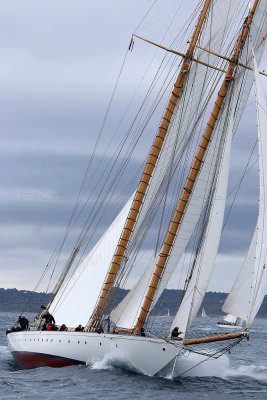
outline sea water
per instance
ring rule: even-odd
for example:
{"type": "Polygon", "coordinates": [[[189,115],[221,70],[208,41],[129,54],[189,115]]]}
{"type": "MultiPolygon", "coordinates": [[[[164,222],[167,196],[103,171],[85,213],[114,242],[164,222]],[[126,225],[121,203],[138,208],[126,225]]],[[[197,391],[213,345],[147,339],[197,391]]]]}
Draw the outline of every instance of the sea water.
{"type": "MultiPolygon", "coordinates": [[[[65,399],[103,399],[108,400],[127,399],[164,399],[168,400],[177,399],[232,399],[267,399],[267,319],[256,319],[250,331],[250,341],[244,341],[239,345],[232,349],[230,354],[214,361],[200,365],[197,369],[190,371],[190,375],[174,379],[150,377],[138,374],[122,365],[116,364],[109,358],[89,366],[73,366],[55,369],[46,367],[32,370],[21,370],[12,357],[7,346],[5,331],[17,320],[17,315],[13,313],[0,313],[0,399],[65,399]]],[[[196,318],[192,329],[201,329],[204,335],[216,330],[217,318],[208,318],[196,318]]],[[[156,318],[154,329],[161,332],[168,327],[171,321],[171,316],[156,318]]],[[[26,316],[31,319],[33,315],[26,316]]]]}

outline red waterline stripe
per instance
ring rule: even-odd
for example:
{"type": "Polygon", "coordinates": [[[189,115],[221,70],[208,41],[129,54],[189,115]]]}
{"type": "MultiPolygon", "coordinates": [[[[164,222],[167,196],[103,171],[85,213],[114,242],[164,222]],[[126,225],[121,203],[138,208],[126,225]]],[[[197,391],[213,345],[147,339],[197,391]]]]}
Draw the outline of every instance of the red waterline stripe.
{"type": "Polygon", "coordinates": [[[25,369],[29,369],[47,366],[51,367],[55,367],[55,368],[68,366],[73,365],[82,365],[87,364],[83,361],[77,360],[48,354],[40,353],[27,352],[13,351],[12,354],[13,358],[17,361],[20,366],[25,369]]]}

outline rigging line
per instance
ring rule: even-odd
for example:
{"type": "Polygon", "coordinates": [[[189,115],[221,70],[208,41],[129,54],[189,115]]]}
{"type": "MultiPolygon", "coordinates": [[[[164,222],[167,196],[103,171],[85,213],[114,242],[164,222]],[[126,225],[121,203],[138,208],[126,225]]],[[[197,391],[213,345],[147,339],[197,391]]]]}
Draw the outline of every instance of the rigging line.
{"type": "MultiPolygon", "coordinates": [[[[237,187],[239,185],[240,181],[243,178],[241,178],[234,186],[230,191],[227,196],[227,198],[229,198],[233,192],[237,187]]],[[[247,175],[258,161],[258,157],[251,165],[247,170],[245,173],[245,175],[247,175]]]]}
{"type": "MultiPolygon", "coordinates": [[[[72,223],[78,207],[81,202],[81,198],[84,187],[92,164],[95,157],[96,151],[101,138],[113,100],[118,86],[118,83],[124,67],[128,52],[127,50],[124,57],[123,62],[116,81],[109,103],[99,132],[97,138],[93,151],[90,157],[88,165],[83,178],[82,183],[75,202],[72,213],[67,226],[63,235],[63,238],[61,238],[56,248],[59,247],[58,257],[51,275],[50,282],[52,278],[63,247],[72,227],[75,225],[72,223]]],[[[76,219],[74,223],[78,220],[76,219]]]]}
{"type": "MultiPolygon", "coordinates": [[[[151,87],[150,91],[152,89],[152,85],[151,87]]],[[[140,109],[141,111],[142,106],[140,109]]],[[[148,120],[146,123],[147,125],[148,120]]],[[[144,104],[146,103],[144,102],[143,102],[144,104]]],[[[148,117],[151,118],[151,117],[152,116],[148,117]]],[[[155,81],[155,78],[154,79],[155,81]]],[[[143,129],[144,131],[144,128],[143,129]]]]}
{"type": "Polygon", "coordinates": [[[154,6],[157,2],[159,0],[155,0],[148,10],[144,16],[141,20],[140,23],[139,23],[134,31],[135,32],[137,31],[143,22],[154,6]]]}
{"type": "MultiPolygon", "coordinates": [[[[201,226],[201,232],[200,232],[196,249],[196,253],[193,262],[191,270],[187,280],[186,286],[186,290],[188,289],[190,280],[191,280],[195,269],[196,268],[198,259],[201,254],[200,250],[202,250],[205,244],[204,237],[204,232],[206,236],[208,232],[207,230],[209,222],[209,216],[213,206],[213,199],[215,194],[218,176],[219,174],[219,166],[221,163],[223,158],[223,154],[225,150],[225,144],[227,139],[226,134],[227,136],[227,126],[229,126],[229,118],[223,125],[222,131],[222,135],[218,136],[217,140],[223,141],[222,149],[218,148],[218,155],[216,163],[217,167],[215,167],[213,175],[214,175],[212,181],[216,183],[210,187],[210,193],[213,192],[210,202],[206,206],[206,208],[203,219],[203,222],[201,226]]],[[[188,323],[192,314],[193,307],[195,299],[197,293],[197,289],[196,285],[192,289],[193,295],[191,302],[188,323]]],[[[198,266],[196,281],[196,284],[199,280],[202,264],[203,266],[203,257],[202,260],[200,259],[198,266]]],[[[229,102],[228,109],[229,109],[231,105],[229,102]]],[[[218,129],[220,130],[220,125],[218,129]]],[[[202,293],[201,296],[203,298],[202,293]]]]}
{"type": "MultiPolygon", "coordinates": [[[[150,67],[152,63],[154,58],[155,58],[155,54],[152,59],[139,84],[137,88],[129,105],[125,111],[123,116],[117,127],[113,136],[114,138],[114,136],[118,130],[129,108],[140,86],[150,67]]],[[[151,84],[154,85],[156,80],[157,74],[158,74],[161,67],[161,66],[160,66],[157,72],[157,73],[154,78],[154,83],[151,84]]],[[[164,56],[162,61],[161,64],[162,65],[163,62],[166,57],[164,56]]],[[[167,33],[167,32],[169,28],[168,28],[164,36],[163,35],[163,39],[167,33]]],[[[150,87],[150,91],[151,93],[152,89],[153,86],[150,87]]],[[[107,146],[107,150],[108,149],[109,146],[107,146]]],[[[106,153],[106,150],[104,154],[106,153]]],[[[107,169],[108,165],[106,168],[107,169]]],[[[149,92],[148,93],[149,95],[149,92]]]]}
{"type": "Polygon", "coordinates": [[[226,225],[231,212],[237,196],[239,192],[240,188],[248,169],[249,165],[251,159],[257,143],[257,141],[256,141],[251,152],[248,160],[244,171],[238,185],[237,190],[234,197],[229,210],[227,214],[226,218],[223,225],[222,231],[223,231],[226,225]]]}
{"type": "Polygon", "coordinates": [[[222,357],[221,356],[224,354],[228,352],[229,352],[229,350],[239,344],[243,339],[241,338],[235,342],[230,345],[224,349],[223,350],[219,350],[212,355],[208,356],[207,357],[207,358],[201,361],[192,367],[188,369],[176,377],[177,378],[181,377],[182,376],[191,370],[195,368],[208,360],[208,359],[213,358],[214,358],[215,355],[221,353],[222,351],[222,354],[216,358],[222,357]]]}
{"type": "Polygon", "coordinates": [[[84,253],[83,252],[83,254],[84,254],[84,253]]]}

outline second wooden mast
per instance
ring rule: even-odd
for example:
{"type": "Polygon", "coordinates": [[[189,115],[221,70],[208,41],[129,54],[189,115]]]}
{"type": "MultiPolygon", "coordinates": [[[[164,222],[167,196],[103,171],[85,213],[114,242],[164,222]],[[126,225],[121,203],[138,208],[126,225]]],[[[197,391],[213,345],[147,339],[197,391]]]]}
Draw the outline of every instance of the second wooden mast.
{"type": "Polygon", "coordinates": [[[156,164],[162,148],[166,134],[170,124],[174,110],[190,69],[195,48],[204,22],[207,15],[211,0],[205,0],[203,8],[201,12],[186,54],[176,81],[168,104],[156,137],[153,144],[139,185],[137,190],[117,247],[98,301],[98,303],[90,320],[89,330],[94,330],[99,326],[111,295],[111,290],[114,284],[122,262],[125,256],[126,249],[135,225],[145,195],[156,164]]]}
{"type": "Polygon", "coordinates": [[[209,119],[201,140],[179,201],[173,218],[167,235],[158,258],[156,266],[153,273],[135,328],[135,333],[139,332],[140,328],[144,326],[146,319],[151,307],[158,285],[163,274],[164,269],[182,219],[183,215],[191,194],[205,154],[221,109],[223,105],[224,100],[231,85],[231,82],[234,78],[233,74],[238,63],[239,56],[248,35],[250,27],[256,8],[258,4],[258,0],[255,0],[254,4],[248,16],[245,20],[243,26],[242,31],[237,41],[233,55],[227,70],[209,119]]]}

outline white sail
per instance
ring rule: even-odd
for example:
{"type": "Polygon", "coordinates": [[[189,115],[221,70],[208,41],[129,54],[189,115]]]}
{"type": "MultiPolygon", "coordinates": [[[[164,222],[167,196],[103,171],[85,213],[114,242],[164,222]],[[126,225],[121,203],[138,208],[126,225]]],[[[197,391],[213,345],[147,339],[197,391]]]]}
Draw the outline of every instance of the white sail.
{"type": "MultiPolygon", "coordinates": [[[[161,154],[150,182],[149,189],[136,224],[135,230],[130,241],[129,249],[139,234],[139,230],[146,215],[151,206],[165,175],[170,167],[174,154],[182,140],[190,125],[192,117],[197,111],[205,85],[209,82],[210,70],[203,66],[198,64],[193,64],[191,71],[186,84],[188,90],[184,90],[182,99],[177,105],[169,131],[165,140],[161,154]]],[[[209,187],[211,186],[216,163],[216,156],[214,156],[218,150],[223,127],[221,123],[220,129],[220,133],[212,140],[207,153],[205,163],[198,177],[198,182],[190,201],[189,209],[181,225],[176,242],[178,245],[178,250],[170,255],[168,265],[157,291],[153,305],[155,304],[165,288],[187,245],[198,221],[209,194],[209,187]]],[[[204,47],[220,52],[230,23],[240,1],[227,1],[224,2],[223,11],[221,3],[217,1],[212,8],[209,15],[208,28],[204,34],[202,41],[204,47]]],[[[144,295],[149,284],[154,266],[149,265],[147,269],[134,287],[125,298],[119,306],[112,311],[111,318],[118,326],[131,329],[135,326],[137,316],[140,310],[144,295]]],[[[216,65],[218,58],[206,52],[199,49],[197,57],[206,62],[216,65]]]]}
{"type": "MultiPolygon", "coordinates": [[[[193,192],[188,203],[187,209],[183,219],[182,219],[172,251],[169,256],[168,263],[163,276],[158,287],[153,304],[155,304],[165,288],[185,249],[189,241],[207,201],[214,178],[214,175],[217,168],[217,155],[221,140],[221,136],[224,128],[224,123],[218,123],[213,137],[209,144],[202,167],[197,177],[193,192]]],[[[147,289],[150,282],[157,258],[156,257],[154,263],[150,265],[134,287],[124,299],[122,307],[120,305],[112,312],[111,317],[112,321],[117,323],[121,327],[131,329],[134,327],[147,289]],[[130,314],[133,318],[128,318],[130,314]]]]}
{"type": "MultiPolygon", "coordinates": [[[[224,127],[226,132],[221,141],[222,150],[221,151],[221,161],[218,167],[219,172],[212,201],[207,228],[206,229],[204,242],[195,264],[192,276],[180,306],[171,326],[170,333],[175,326],[178,326],[180,331],[185,335],[197,313],[200,307],[206,292],[214,266],[220,241],[226,201],[230,161],[232,136],[233,134],[233,117],[235,100],[231,102],[231,109],[229,117],[228,126],[224,127]]],[[[222,118],[226,117],[226,113],[230,111],[227,106],[222,114],[222,118]]]]}
{"type": "MultiPolygon", "coordinates": [[[[197,115],[200,111],[201,100],[206,90],[209,92],[211,76],[215,75],[212,69],[197,63],[193,63],[182,94],[175,108],[169,129],[166,135],[160,155],[152,175],[146,195],[136,223],[135,229],[131,236],[128,247],[128,253],[136,241],[139,235],[142,224],[153,204],[164,179],[172,167],[173,159],[180,147],[185,135],[192,124],[192,116],[197,115]]],[[[204,30],[200,39],[199,45],[216,52],[220,53],[232,19],[239,5],[240,0],[224,0],[222,5],[220,1],[216,0],[210,8],[204,30]]],[[[197,47],[195,57],[209,64],[217,66],[220,61],[219,58],[197,47]]]]}
{"type": "Polygon", "coordinates": [[[223,321],[227,322],[231,324],[235,324],[237,320],[237,317],[234,316],[230,314],[227,314],[227,315],[223,317],[223,321]]]}
{"type": "Polygon", "coordinates": [[[252,323],[262,303],[264,297],[267,291],[267,276],[266,272],[267,242],[266,212],[267,208],[267,177],[266,173],[267,169],[267,109],[262,89],[260,84],[257,64],[254,60],[256,96],[257,118],[258,122],[259,166],[259,212],[256,227],[250,247],[242,267],[233,287],[230,292],[222,309],[224,311],[245,320],[248,326],[252,323]]]}
{"type": "Polygon", "coordinates": [[[50,306],[50,311],[55,318],[57,324],[65,324],[73,328],[79,324],[85,325],[88,321],[88,317],[93,311],[97,300],[118,241],[126,218],[130,208],[133,199],[133,195],[115,219],[108,229],[87,256],[71,277],[68,282],[63,285],[50,306]]]}
{"type": "Polygon", "coordinates": [[[133,329],[135,325],[138,315],[145,293],[147,289],[147,284],[150,280],[154,268],[155,262],[155,258],[150,264],[143,274],[139,281],[138,280],[132,289],[118,305],[117,307],[113,309],[110,315],[110,319],[119,327],[133,329]]]}
{"type": "Polygon", "coordinates": [[[203,317],[201,318],[206,318],[207,316],[206,312],[203,306],[202,311],[201,315],[203,317]]]}
{"type": "Polygon", "coordinates": [[[250,298],[250,289],[252,280],[254,259],[255,255],[256,247],[257,229],[255,229],[251,243],[245,259],[241,269],[227,298],[222,308],[222,311],[231,315],[237,317],[241,318],[247,321],[248,313],[250,298]]]}
{"type": "MultiPolygon", "coordinates": [[[[236,97],[236,101],[232,103],[231,109],[235,111],[233,117],[233,135],[236,130],[250,93],[253,82],[253,72],[244,68],[240,68],[234,82],[236,97]]],[[[267,6],[266,2],[260,1],[254,17],[250,33],[250,39],[243,51],[241,57],[242,61],[249,64],[253,58],[253,46],[257,47],[261,38],[267,29],[267,19],[261,16],[266,16],[267,6]]],[[[178,236],[183,229],[182,236],[187,234],[181,224],[171,252],[169,255],[167,264],[162,278],[159,285],[154,301],[154,305],[166,287],[171,276],[177,266],[182,253],[181,252],[181,238],[178,236]]],[[[256,49],[256,59],[260,61],[265,45],[265,44],[256,49]]],[[[218,246],[214,244],[219,241],[219,232],[215,229],[213,250],[218,246]]],[[[223,112],[220,117],[220,121],[224,121],[226,117],[225,111],[227,111],[226,105],[223,112]]],[[[191,213],[190,206],[190,199],[183,221],[186,217],[187,213],[191,213]]],[[[218,125],[216,125],[214,135],[220,136],[216,130],[219,130],[218,125]]],[[[199,297],[199,302],[204,295],[204,289],[199,297]]],[[[216,256],[213,251],[213,259],[214,261],[216,256]]],[[[196,300],[196,311],[198,310],[196,300]]],[[[214,151],[214,157],[216,157],[216,153],[214,151]]],[[[212,256],[209,258],[207,255],[211,262],[212,256]]],[[[193,214],[191,218],[195,218],[193,214]]],[[[186,321],[186,316],[183,320],[186,321]]]]}

